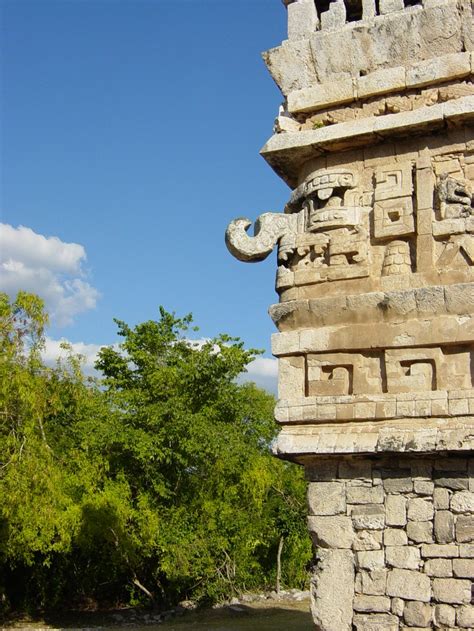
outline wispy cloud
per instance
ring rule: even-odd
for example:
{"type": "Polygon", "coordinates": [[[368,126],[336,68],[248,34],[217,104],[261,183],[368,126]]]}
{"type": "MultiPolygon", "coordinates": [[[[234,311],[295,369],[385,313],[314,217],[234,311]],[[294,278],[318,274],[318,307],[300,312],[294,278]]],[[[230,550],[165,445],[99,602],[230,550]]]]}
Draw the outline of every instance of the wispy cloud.
{"type": "Polygon", "coordinates": [[[66,243],[55,237],[49,237],[36,233],[32,229],[22,226],[16,228],[8,224],[0,224],[0,289],[13,297],[20,290],[38,294],[44,301],[53,321],[60,326],[71,324],[77,314],[95,308],[99,293],[87,280],[83,267],[86,260],[86,252],[82,245],[74,243],[66,243]]]}

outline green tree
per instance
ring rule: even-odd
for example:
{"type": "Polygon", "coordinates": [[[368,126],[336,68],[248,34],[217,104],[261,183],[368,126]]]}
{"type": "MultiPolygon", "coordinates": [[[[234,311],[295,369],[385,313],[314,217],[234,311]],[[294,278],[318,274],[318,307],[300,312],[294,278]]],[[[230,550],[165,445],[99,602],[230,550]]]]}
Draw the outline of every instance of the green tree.
{"type": "Polygon", "coordinates": [[[40,300],[22,292],[14,302],[0,295],[0,587],[4,594],[1,602],[14,608],[68,606],[92,601],[104,603],[175,601],[183,597],[216,600],[244,590],[273,587],[280,578],[276,561],[282,560],[281,581],[287,585],[303,585],[310,548],[304,529],[304,484],[299,470],[272,457],[268,448],[275,434],[272,396],[249,383],[239,384],[236,380],[257,352],[245,349],[239,340],[224,336],[199,344],[188,341],[192,317],[179,318],[161,309],[159,319],[131,327],[117,320],[120,348],[103,348],[96,365],[103,374],[103,382],[83,377],[80,358],[71,353],[51,369],[41,362],[44,326],[48,323],[40,300]]]}

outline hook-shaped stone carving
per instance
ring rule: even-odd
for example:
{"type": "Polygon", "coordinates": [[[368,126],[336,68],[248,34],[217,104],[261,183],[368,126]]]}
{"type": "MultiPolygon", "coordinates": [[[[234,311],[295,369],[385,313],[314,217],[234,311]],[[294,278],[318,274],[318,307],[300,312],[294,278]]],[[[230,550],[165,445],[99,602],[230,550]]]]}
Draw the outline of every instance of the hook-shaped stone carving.
{"type": "Polygon", "coordinates": [[[252,238],[247,232],[252,223],[248,218],[238,218],[232,221],[227,228],[225,237],[227,246],[229,250],[237,259],[247,262],[255,262],[264,260],[272,251],[277,243],[281,238],[289,233],[295,232],[296,226],[296,215],[267,212],[259,216],[255,223],[255,234],[252,238]]]}

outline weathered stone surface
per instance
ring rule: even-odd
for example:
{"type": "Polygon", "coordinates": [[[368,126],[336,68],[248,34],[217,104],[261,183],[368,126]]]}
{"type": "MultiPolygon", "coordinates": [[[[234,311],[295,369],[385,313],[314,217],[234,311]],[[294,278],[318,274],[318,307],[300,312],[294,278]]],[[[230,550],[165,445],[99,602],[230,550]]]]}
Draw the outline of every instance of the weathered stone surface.
{"type": "Polygon", "coordinates": [[[415,498],[408,501],[408,518],[412,521],[428,521],[433,519],[434,511],[432,502],[419,498],[415,498]]]}
{"type": "Polygon", "coordinates": [[[459,627],[469,629],[474,629],[474,605],[463,605],[457,609],[456,616],[457,623],[459,627]]]}
{"type": "Polygon", "coordinates": [[[433,494],[434,508],[438,510],[444,510],[449,508],[450,502],[450,495],[448,489],[444,488],[435,488],[433,494]]]}
{"type": "Polygon", "coordinates": [[[369,595],[382,595],[386,593],[387,569],[377,569],[379,570],[367,571],[363,571],[360,573],[361,577],[361,587],[362,593],[369,595]]]}
{"type": "Polygon", "coordinates": [[[451,559],[437,558],[433,558],[435,559],[430,559],[425,562],[424,571],[427,575],[434,577],[442,577],[444,578],[453,576],[452,561],[451,559]]]}
{"type": "Polygon", "coordinates": [[[336,482],[317,482],[308,484],[308,502],[310,515],[334,515],[346,512],[346,505],[345,488],[343,484],[336,482]]]}
{"type": "Polygon", "coordinates": [[[385,511],[383,507],[378,505],[366,505],[362,506],[357,506],[352,509],[351,515],[355,529],[359,530],[366,529],[371,529],[378,530],[383,529],[385,522],[385,511]]]}
{"type": "Polygon", "coordinates": [[[439,604],[434,607],[433,621],[437,627],[454,627],[455,623],[456,615],[456,610],[452,606],[444,604],[439,604]]]}
{"type": "Polygon", "coordinates": [[[469,578],[474,580],[474,559],[464,559],[461,558],[457,559],[453,559],[453,575],[458,578],[469,578]]]}
{"type": "Polygon", "coordinates": [[[463,543],[466,542],[474,541],[474,516],[459,515],[456,520],[455,533],[456,531],[456,540],[463,543]]]}
{"type": "Polygon", "coordinates": [[[449,511],[444,510],[440,511],[436,511],[434,519],[434,530],[436,542],[441,543],[451,543],[454,539],[454,515],[449,511]]]}
{"type": "Polygon", "coordinates": [[[354,617],[354,626],[357,631],[398,631],[399,628],[398,617],[388,614],[356,614],[354,617]]]}
{"type": "Polygon", "coordinates": [[[431,608],[428,603],[416,601],[410,601],[405,604],[404,611],[404,619],[407,624],[412,627],[429,627],[431,620],[431,608]]]}
{"type": "Polygon", "coordinates": [[[435,484],[440,487],[451,489],[455,491],[464,490],[468,490],[468,478],[465,476],[461,476],[454,473],[450,475],[441,475],[435,478],[435,484]]]}
{"type": "Polygon", "coordinates": [[[470,603],[471,597],[471,585],[470,581],[466,580],[450,578],[435,578],[433,581],[433,596],[436,601],[445,603],[458,604],[470,603]]]}
{"type": "Polygon", "coordinates": [[[355,596],[353,606],[355,611],[360,612],[380,612],[382,613],[390,611],[390,598],[383,596],[374,596],[359,594],[355,596]]]}
{"type": "Polygon", "coordinates": [[[354,595],[354,573],[353,552],[346,550],[320,550],[318,563],[311,582],[311,610],[315,624],[328,631],[351,631],[353,612],[352,606],[354,595]]]}
{"type": "Polygon", "coordinates": [[[391,601],[391,611],[392,613],[400,618],[403,616],[405,602],[403,599],[399,598],[392,598],[391,601]]]}
{"type": "Polygon", "coordinates": [[[425,544],[421,546],[421,556],[424,558],[451,558],[459,556],[459,547],[454,544],[425,544]]]}
{"type": "Polygon", "coordinates": [[[400,474],[400,476],[395,477],[392,472],[392,477],[387,477],[383,480],[383,484],[384,488],[387,493],[401,493],[408,492],[412,491],[413,487],[413,480],[410,475],[406,475],[400,474]]]}
{"type": "Polygon", "coordinates": [[[386,499],[386,524],[389,526],[402,526],[406,524],[407,518],[407,501],[402,495],[388,495],[386,499]]]}
{"type": "Polygon", "coordinates": [[[276,248],[278,265],[276,287],[281,302],[270,310],[279,332],[273,336],[272,349],[279,362],[279,400],[274,414],[282,429],[273,447],[275,454],[304,465],[308,482],[308,526],[320,560],[312,585],[312,612],[317,630],[473,629],[470,595],[474,556],[474,371],[474,138],[474,31],[471,0],[394,0],[317,3],[311,0],[286,0],[289,39],[265,54],[265,61],[286,98],[263,156],[293,190],[282,213],[264,213],[256,222],[254,235],[246,232],[252,222],[242,219],[232,222],[227,235],[228,247],[242,260],[261,260],[276,248]]]}
{"type": "Polygon", "coordinates": [[[405,545],[407,546],[391,546],[386,548],[385,555],[387,565],[397,568],[418,569],[421,563],[420,551],[417,547],[405,545]]]}
{"type": "Polygon", "coordinates": [[[352,486],[347,489],[347,502],[350,504],[372,504],[383,503],[384,495],[382,487],[378,486],[371,487],[357,486],[352,486]]]}
{"type": "Polygon", "coordinates": [[[308,516],[308,527],[315,546],[315,547],[332,548],[351,548],[354,541],[355,535],[351,518],[343,515],[335,516],[308,516]]]}
{"type": "Polygon", "coordinates": [[[401,598],[409,600],[416,600],[424,602],[429,602],[431,597],[431,586],[429,577],[416,571],[401,569],[394,569],[388,572],[387,581],[387,595],[401,598]]]}
{"type": "Polygon", "coordinates": [[[377,550],[382,548],[382,542],[383,538],[382,531],[374,530],[366,531],[357,531],[353,543],[353,549],[362,551],[363,550],[377,550]]]}
{"type": "Polygon", "coordinates": [[[383,568],[385,564],[385,556],[383,550],[372,550],[368,551],[358,551],[356,554],[356,564],[359,569],[375,570],[383,568]]]}
{"type": "Polygon", "coordinates": [[[455,513],[466,513],[470,512],[474,513],[474,493],[469,491],[462,491],[454,493],[451,499],[451,510],[455,513]]]}
{"type": "Polygon", "coordinates": [[[433,540],[433,524],[430,522],[408,522],[406,529],[407,533],[409,539],[417,543],[431,543],[433,540]]]}
{"type": "Polygon", "coordinates": [[[383,536],[384,546],[403,546],[408,544],[408,538],[406,533],[403,529],[399,528],[385,528],[383,536]]]}

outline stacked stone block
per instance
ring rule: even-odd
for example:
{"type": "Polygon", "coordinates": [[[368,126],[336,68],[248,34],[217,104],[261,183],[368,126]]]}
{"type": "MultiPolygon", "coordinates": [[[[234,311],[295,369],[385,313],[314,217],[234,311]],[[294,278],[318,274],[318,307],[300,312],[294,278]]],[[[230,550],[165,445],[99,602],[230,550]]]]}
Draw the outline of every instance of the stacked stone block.
{"type": "Polygon", "coordinates": [[[257,219],[253,236],[247,232],[252,222],[243,218],[232,221],[225,235],[229,249],[241,261],[259,261],[277,247],[276,289],[280,301],[269,310],[278,331],[272,338],[272,351],[279,361],[278,401],[274,416],[282,428],[273,448],[277,456],[304,465],[309,482],[309,526],[317,559],[313,576],[312,611],[317,631],[382,631],[396,629],[474,629],[471,593],[473,575],[474,327],[474,17],[472,0],[284,0],[288,13],[288,40],[264,53],[264,59],[284,98],[271,136],[261,154],[292,190],[282,213],[265,212],[257,219]]]}
{"type": "Polygon", "coordinates": [[[314,601],[313,610],[316,628],[337,631],[353,628],[357,631],[394,631],[400,629],[474,629],[474,607],[471,603],[471,588],[474,575],[474,468],[466,457],[386,457],[322,459],[307,466],[309,516],[308,527],[316,549],[318,559],[312,583],[314,601]]]}

